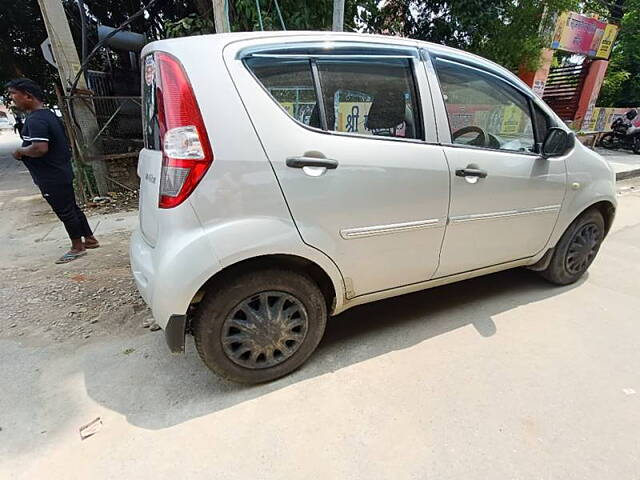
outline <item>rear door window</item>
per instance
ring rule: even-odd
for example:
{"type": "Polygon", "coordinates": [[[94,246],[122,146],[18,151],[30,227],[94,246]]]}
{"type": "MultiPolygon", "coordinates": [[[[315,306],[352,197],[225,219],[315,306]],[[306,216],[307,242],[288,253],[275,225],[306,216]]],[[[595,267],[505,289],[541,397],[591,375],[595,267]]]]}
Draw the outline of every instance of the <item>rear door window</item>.
{"type": "Polygon", "coordinates": [[[370,59],[321,60],[317,62],[325,111],[327,116],[327,126],[329,130],[355,134],[415,139],[422,138],[421,129],[417,107],[417,94],[410,59],[398,58],[372,58],[370,59]]]}
{"type": "Polygon", "coordinates": [[[273,98],[286,110],[289,115],[301,123],[318,128],[321,127],[310,63],[308,59],[286,59],[253,57],[245,60],[246,64],[273,98]]]}
{"type": "Polygon", "coordinates": [[[322,59],[308,58],[248,57],[244,62],[262,85],[289,115],[300,123],[311,127],[350,134],[411,139],[423,139],[423,133],[417,89],[411,59],[394,57],[382,58],[354,58],[347,55],[342,58],[322,59]],[[326,128],[322,121],[323,115],[326,119],[326,128]],[[316,100],[321,94],[322,104],[316,100]]]}

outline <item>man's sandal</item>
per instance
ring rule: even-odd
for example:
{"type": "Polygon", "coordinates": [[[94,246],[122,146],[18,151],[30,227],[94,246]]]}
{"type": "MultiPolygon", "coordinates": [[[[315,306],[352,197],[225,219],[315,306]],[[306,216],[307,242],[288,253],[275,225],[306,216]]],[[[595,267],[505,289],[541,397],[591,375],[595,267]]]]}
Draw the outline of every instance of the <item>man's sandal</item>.
{"type": "Polygon", "coordinates": [[[96,249],[100,247],[100,243],[98,242],[90,243],[86,243],[85,241],[84,246],[87,249],[96,249]]]}
{"type": "Polygon", "coordinates": [[[87,251],[77,252],[70,251],[66,253],[55,262],[57,264],[65,264],[77,259],[78,258],[83,256],[87,254],[87,251]]]}

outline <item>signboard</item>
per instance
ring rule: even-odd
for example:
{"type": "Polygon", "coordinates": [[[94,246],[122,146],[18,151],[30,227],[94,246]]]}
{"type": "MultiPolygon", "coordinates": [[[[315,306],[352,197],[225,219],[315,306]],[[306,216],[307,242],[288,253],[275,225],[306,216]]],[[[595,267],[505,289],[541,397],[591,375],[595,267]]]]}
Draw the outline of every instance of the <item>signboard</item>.
{"type": "Polygon", "coordinates": [[[57,64],[54,57],[53,52],[52,46],[48,37],[40,45],[44,57],[47,62],[53,66],[57,68],[57,64]]]}
{"type": "Polygon", "coordinates": [[[564,12],[559,16],[553,38],[551,48],[598,58],[608,58],[611,52],[612,47],[618,32],[618,27],[612,24],[608,24],[595,18],[589,17],[573,12],[564,12]]]}

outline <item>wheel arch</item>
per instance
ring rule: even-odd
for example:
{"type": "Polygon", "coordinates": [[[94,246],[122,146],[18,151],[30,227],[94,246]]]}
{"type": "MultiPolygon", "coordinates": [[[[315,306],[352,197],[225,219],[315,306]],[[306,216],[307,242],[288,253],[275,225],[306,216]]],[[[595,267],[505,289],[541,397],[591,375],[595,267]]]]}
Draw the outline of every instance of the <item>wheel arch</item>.
{"type": "Polygon", "coordinates": [[[190,310],[197,308],[197,306],[208,294],[212,294],[217,284],[232,276],[259,269],[277,268],[286,268],[307,274],[319,287],[325,299],[327,306],[327,311],[331,313],[335,310],[338,298],[335,286],[329,274],[317,263],[301,256],[292,254],[267,254],[248,258],[229,265],[212,275],[201,287],[190,302],[190,310]]]}

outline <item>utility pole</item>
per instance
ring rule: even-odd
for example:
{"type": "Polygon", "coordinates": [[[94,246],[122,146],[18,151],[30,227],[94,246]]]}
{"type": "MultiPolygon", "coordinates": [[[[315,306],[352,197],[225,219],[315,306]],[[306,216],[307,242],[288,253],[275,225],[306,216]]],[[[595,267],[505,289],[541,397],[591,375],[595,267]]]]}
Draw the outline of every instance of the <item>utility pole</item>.
{"type": "Polygon", "coordinates": [[[213,10],[215,30],[216,33],[224,33],[229,32],[228,25],[226,20],[225,7],[225,0],[212,0],[213,4],[213,10]]]}
{"type": "Polygon", "coordinates": [[[344,29],[344,0],[334,0],[333,5],[333,26],[332,30],[342,32],[344,29]]]}
{"type": "MultiPolygon", "coordinates": [[[[66,15],[61,0],[38,0],[44,22],[51,44],[64,94],[68,96],[73,93],[70,89],[71,85],[81,66],[77,51],[73,40],[66,15]]],[[[93,102],[87,99],[73,98],[72,103],[74,116],[80,131],[80,148],[83,161],[89,157],[96,157],[102,154],[100,146],[94,141],[99,130],[96,118],[92,110],[93,102]]],[[[91,163],[100,196],[105,195],[108,191],[106,162],[102,159],[93,159],[91,163]]],[[[87,91],[87,87],[84,79],[81,75],[77,88],[82,91],[87,91]]]]}

